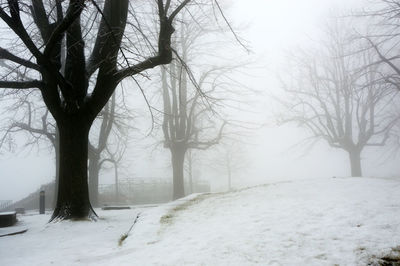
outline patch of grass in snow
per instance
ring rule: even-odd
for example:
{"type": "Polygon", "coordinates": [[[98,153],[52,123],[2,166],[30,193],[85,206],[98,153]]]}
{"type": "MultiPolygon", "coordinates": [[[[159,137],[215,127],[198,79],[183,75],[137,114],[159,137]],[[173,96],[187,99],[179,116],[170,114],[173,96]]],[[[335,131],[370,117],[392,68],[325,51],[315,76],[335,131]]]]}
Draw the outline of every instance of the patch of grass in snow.
{"type": "Polygon", "coordinates": [[[170,223],[171,219],[172,221],[173,215],[171,214],[167,214],[163,216],[160,218],[160,223],[165,224],[170,223]]]}
{"type": "Polygon", "coordinates": [[[209,197],[220,194],[221,193],[206,193],[204,194],[198,195],[198,196],[179,205],[170,210],[167,214],[163,215],[160,219],[160,223],[163,224],[168,224],[172,223],[173,219],[176,217],[177,213],[178,213],[184,210],[193,205],[198,203],[203,200],[209,197]]]}
{"type": "Polygon", "coordinates": [[[128,233],[126,233],[122,235],[121,236],[118,242],[118,246],[122,246],[122,245],[124,241],[128,236],[128,233]]]}
{"type": "Polygon", "coordinates": [[[376,257],[378,256],[372,256],[371,261],[368,265],[385,266],[400,266],[400,246],[397,247],[393,248],[392,247],[392,251],[385,255],[379,258],[376,257]]]}
{"type": "MultiPolygon", "coordinates": [[[[214,193],[207,193],[201,194],[196,197],[181,204],[170,210],[167,214],[163,215],[160,219],[160,223],[165,225],[170,224],[171,224],[173,220],[177,215],[179,212],[184,210],[191,206],[200,202],[207,198],[212,197],[224,195],[234,195],[235,193],[239,193],[245,191],[261,187],[266,187],[272,185],[270,184],[262,184],[260,185],[254,186],[237,189],[234,189],[230,191],[214,193]]],[[[293,181],[283,181],[274,183],[275,184],[293,183],[291,182],[293,181]]]]}
{"type": "Polygon", "coordinates": [[[386,266],[400,266],[400,246],[391,249],[393,251],[386,255],[381,258],[380,259],[379,265],[386,266]]]}
{"type": "MultiPolygon", "coordinates": [[[[184,203],[179,205],[172,209],[166,214],[161,217],[160,219],[160,223],[163,224],[170,224],[180,211],[182,211],[193,205],[198,203],[203,200],[210,197],[231,194],[239,193],[244,191],[249,190],[260,187],[265,187],[271,185],[269,184],[263,184],[255,186],[242,188],[224,192],[212,193],[207,193],[201,194],[194,198],[184,203]]],[[[286,183],[290,183],[293,181],[282,181],[275,184],[286,183]]]]}

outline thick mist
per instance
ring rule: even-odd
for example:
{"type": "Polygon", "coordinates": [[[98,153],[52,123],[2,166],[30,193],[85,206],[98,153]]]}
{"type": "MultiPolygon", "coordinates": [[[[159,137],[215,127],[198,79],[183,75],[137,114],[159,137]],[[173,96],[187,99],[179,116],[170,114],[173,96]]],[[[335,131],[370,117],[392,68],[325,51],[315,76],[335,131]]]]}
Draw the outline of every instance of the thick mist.
{"type": "MultiPolygon", "coordinates": [[[[225,51],[216,43],[222,59],[214,59],[218,62],[228,59],[234,64],[246,63],[235,76],[235,89],[240,90],[240,84],[255,91],[254,96],[247,92],[245,96],[233,96],[251,104],[233,103],[240,107],[225,110],[233,120],[243,122],[245,128],[232,128],[233,135],[209,150],[193,152],[197,163],[193,164],[196,179],[210,183],[212,191],[225,191],[228,185],[226,162],[221,161],[228,147],[235,146],[241,152],[233,152],[241,163],[232,173],[231,187],[237,188],[279,180],[303,179],[336,176],[348,176],[350,167],[345,152],[331,148],[322,141],[316,142],[312,148],[301,143],[308,137],[307,132],[293,124],[278,126],[275,115],[280,107],[270,95],[283,95],[280,87],[279,76],[284,70],[288,52],[296,52],[298,47],[306,47],[314,44],[323,34],[325,24],[328,24],[332,16],[339,16],[361,10],[367,5],[367,1],[322,1],[318,0],[296,1],[270,1],[254,0],[252,1],[226,1],[226,16],[238,35],[250,52],[246,51],[235,39],[229,31],[224,33],[231,43],[225,51]]],[[[126,97],[125,102],[135,115],[126,151],[121,160],[120,178],[132,178],[143,181],[156,180],[168,180],[172,179],[170,152],[163,147],[161,126],[162,122],[161,107],[161,96],[156,92],[159,87],[159,78],[138,80],[154,107],[153,114],[155,118],[154,125],[150,124],[151,116],[144,99],[136,84],[131,81],[124,82],[126,97]]],[[[1,155],[0,168],[0,198],[6,200],[17,200],[36,190],[43,184],[54,180],[55,164],[54,153],[47,144],[32,148],[23,148],[24,137],[21,133],[16,142],[14,152],[3,151],[1,155]]],[[[390,148],[367,148],[362,154],[362,163],[365,176],[396,176],[399,170],[396,158],[391,158],[390,148]]],[[[105,169],[101,170],[100,184],[114,184],[114,172],[111,165],[106,164],[105,169]]],[[[214,42],[217,36],[204,36],[204,42],[214,42]]],[[[7,112],[2,112],[3,119],[7,119],[7,112]]],[[[199,55],[199,66],[204,58],[199,55]]]]}

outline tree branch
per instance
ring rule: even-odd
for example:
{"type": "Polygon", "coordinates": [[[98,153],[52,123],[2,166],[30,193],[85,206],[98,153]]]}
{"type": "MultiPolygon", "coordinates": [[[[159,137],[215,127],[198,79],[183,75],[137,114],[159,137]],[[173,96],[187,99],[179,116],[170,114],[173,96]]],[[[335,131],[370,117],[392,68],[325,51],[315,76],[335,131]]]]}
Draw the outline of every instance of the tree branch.
{"type": "Polygon", "coordinates": [[[37,88],[41,89],[42,88],[44,84],[40,81],[36,80],[31,80],[33,81],[0,81],[0,88],[20,89],[26,89],[37,88]]]}
{"type": "Polygon", "coordinates": [[[34,69],[38,71],[40,71],[40,66],[30,61],[19,57],[0,47],[0,59],[6,59],[18,64],[19,64],[28,68],[34,69]]]}

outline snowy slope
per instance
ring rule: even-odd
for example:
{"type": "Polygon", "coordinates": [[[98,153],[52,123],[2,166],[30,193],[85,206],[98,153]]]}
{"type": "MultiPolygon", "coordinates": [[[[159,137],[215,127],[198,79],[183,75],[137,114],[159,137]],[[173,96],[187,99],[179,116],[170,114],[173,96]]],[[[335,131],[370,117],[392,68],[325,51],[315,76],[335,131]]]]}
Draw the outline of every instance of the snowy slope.
{"type": "Polygon", "coordinates": [[[54,224],[45,224],[47,217],[37,215],[20,217],[30,229],[26,234],[0,238],[0,265],[184,265],[366,265],[372,256],[381,256],[389,252],[391,248],[400,245],[400,180],[364,178],[337,178],[287,182],[267,185],[230,193],[206,195],[193,195],[182,200],[152,208],[147,208],[119,211],[98,211],[102,218],[97,222],[65,222],[54,224]],[[126,232],[139,212],[141,216],[132,231],[120,248],[117,240],[126,232]]]}

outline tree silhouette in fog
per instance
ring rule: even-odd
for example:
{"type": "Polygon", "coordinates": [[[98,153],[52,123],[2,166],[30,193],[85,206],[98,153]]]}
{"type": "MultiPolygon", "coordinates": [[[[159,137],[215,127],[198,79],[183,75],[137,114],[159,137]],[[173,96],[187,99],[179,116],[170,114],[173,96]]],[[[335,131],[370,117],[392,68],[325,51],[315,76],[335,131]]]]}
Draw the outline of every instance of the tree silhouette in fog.
{"type": "Polygon", "coordinates": [[[380,79],[378,66],[374,63],[376,59],[371,52],[363,46],[361,41],[354,40],[350,30],[337,20],[337,24],[326,27],[326,38],[316,47],[310,51],[298,50],[288,56],[291,66],[287,70],[289,74],[288,80],[282,82],[282,86],[285,92],[285,98],[279,100],[286,109],[279,118],[280,123],[294,122],[299,126],[308,130],[311,140],[323,140],[332,147],[344,150],[348,153],[352,176],[362,176],[361,157],[362,151],[367,147],[384,145],[390,137],[390,133],[398,119],[391,114],[391,105],[395,92],[384,82],[380,79]]]}
{"type": "Polygon", "coordinates": [[[9,31],[18,37],[15,43],[8,43],[6,47],[1,49],[1,58],[9,61],[17,68],[23,69],[30,73],[29,78],[11,74],[0,81],[0,88],[25,90],[36,89],[40,90],[43,100],[56,122],[59,133],[59,174],[57,203],[52,218],[66,219],[92,217],[96,216],[89,201],[88,183],[87,179],[88,139],[89,131],[94,120],[108,101],[118,84],[123,80],[159,65],[167,64],[172,60],[171,37],[174,31],[172,24],[177,14],[188,4],[189,0],[176,3],[171,0],[151,2],[146,8],[157,12],[140,12],[144,6],[124,0],[117,1],[109,0],[102,2],[77,0],[65,1],[58,0],[52,1],[52,8],[46,8],[42,1],[32,1],[29,5],[24,1],[10,0],[0,6],[0,17],[8,27],[9,31]],[[144,31],[140,24],[151,20],[158,21],[158,34],[144,31]],[[95,37],[94,45],[89,45],[85,39],[95,37]],[[84,28],[86,21],[90,21],[92,26],[84,28]],[[35,37],[38,32],[41,38],[35,37]],[[136,11],[129,14],[128,10],[136,11]],[[66,62],[63,67],[61,62],[66,62]],[[144,49],[147,44],[148,49],[144,49]]]}

